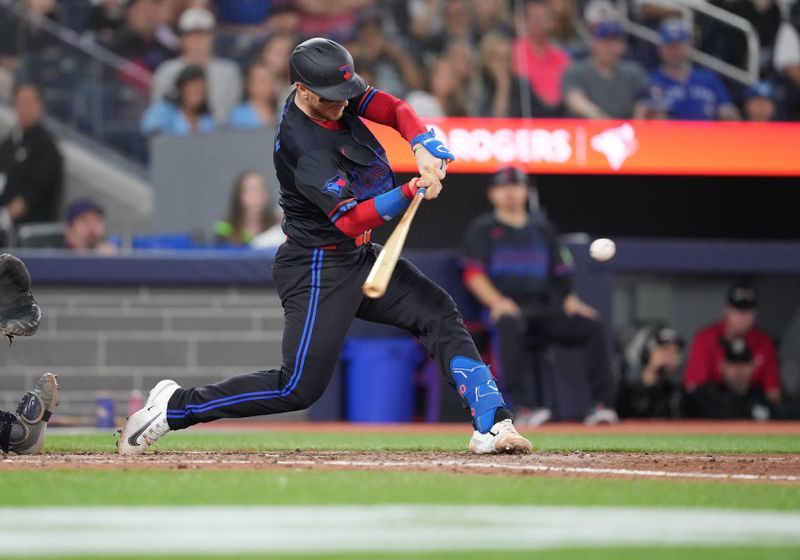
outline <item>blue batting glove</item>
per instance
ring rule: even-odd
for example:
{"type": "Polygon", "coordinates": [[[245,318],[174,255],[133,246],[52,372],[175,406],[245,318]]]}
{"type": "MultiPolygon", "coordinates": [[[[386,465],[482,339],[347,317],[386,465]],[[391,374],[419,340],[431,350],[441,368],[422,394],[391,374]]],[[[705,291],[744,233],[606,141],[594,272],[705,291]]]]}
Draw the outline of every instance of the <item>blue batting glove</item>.
{"type": "Polygon", "coordinates": [[[450,162],[455,161],[455,157],[441,141],[435,138],[435,134],[433,130],[427,131],[429,132],[419,134],[412,139],[410,143],[413,149],[416,145],[421,145],[432,155],[437,158],[446,160],[450,162]]]}

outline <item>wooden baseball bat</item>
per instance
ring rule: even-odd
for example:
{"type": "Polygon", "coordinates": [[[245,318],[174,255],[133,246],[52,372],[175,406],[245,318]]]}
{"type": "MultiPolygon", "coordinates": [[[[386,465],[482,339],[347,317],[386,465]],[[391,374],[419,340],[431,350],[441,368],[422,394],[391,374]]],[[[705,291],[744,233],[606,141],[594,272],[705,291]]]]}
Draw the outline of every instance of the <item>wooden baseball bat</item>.
{"type": "Polygon", "coordinates": [[[375,299],[382,297],[385,293],[391,277],[401,253],[412,221],[419,206],[425,195],[425,188],[420,188],[387,241],[372,267],[368,276],[362,287],[363,293],[368,297],[375,299]]]}

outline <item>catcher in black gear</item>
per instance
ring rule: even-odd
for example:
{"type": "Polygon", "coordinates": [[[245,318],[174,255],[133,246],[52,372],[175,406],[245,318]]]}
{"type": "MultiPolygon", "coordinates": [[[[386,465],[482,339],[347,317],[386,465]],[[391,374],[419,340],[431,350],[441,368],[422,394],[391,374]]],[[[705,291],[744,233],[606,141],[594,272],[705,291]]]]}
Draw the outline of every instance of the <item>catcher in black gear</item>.
{"type": "MultiPolygon", "coordinates": [[[[43,449],[46,425],[58,403],[59,387],[56,376],[51,373],[45,373],[38,381],[34,389],[23,396],[14,413],[0,410],[0,451],[4,454],[11,452],[18,454],[39,454],[43,449]]],[[[41,318],[41,311],[31,292],[31,280],[27,269],[22,261],[12,255],[5,253],[0,256],[0,333],[12,341],[14,336],[31,336],[37,331],[41,318]]]]}
{"type": "Polygon", "coordinates": [[[41,318],[41,311],[34,298],[31,289],[31,279],[27,268],[19,258],[4,252],[0,257],[0,332],[12,342],[14,336],[31,336],[37,331],[41,318]]]}

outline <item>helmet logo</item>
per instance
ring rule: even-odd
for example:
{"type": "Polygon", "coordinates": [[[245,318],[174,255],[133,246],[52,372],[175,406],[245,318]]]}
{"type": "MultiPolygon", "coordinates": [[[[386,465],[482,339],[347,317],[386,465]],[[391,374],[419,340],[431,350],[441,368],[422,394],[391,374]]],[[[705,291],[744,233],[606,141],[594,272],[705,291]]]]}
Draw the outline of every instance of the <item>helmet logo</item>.
{"type": "Polygon", "coordinates": [[[345,81],[349,80],[353,75],[353,66],[352,64],[348,64],[343,66],[339,68],[340,73],[342,77],[345,81]]]}

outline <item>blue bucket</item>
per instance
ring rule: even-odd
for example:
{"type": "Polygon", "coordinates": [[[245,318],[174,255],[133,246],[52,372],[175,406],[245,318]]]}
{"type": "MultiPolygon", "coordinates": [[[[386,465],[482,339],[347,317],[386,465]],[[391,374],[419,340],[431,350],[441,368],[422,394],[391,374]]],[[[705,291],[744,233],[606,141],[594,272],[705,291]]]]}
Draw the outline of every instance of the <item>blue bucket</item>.
{"type": "Polygon", "coordinates": [[[414,405],[414,377],[424,353],[414,338],[351,338],[346,342],[342,356],[346,362],[346,393],[347,399],[346,412],[348,421],[367,423],[386,423],[409,422],[413,419],[414,405]]]}

